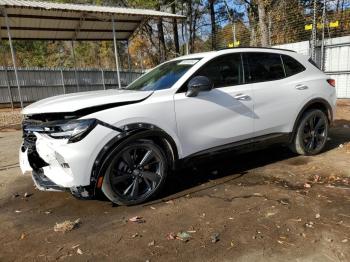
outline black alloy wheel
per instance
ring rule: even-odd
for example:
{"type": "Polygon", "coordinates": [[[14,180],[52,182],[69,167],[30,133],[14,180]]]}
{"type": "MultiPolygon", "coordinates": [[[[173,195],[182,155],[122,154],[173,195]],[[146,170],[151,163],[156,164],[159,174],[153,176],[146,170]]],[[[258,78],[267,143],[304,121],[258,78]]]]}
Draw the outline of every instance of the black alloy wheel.
{"type": "Polygon", "coordinates": [[[313,109],[306,112],[302,118],[298,127],[294,142],[292,146],[293,151],[299,154],[306,155],[313,155],[317,154],[323,150],[327,141],[329,124],[327,117],[323,111],[317,109],[313,109]]]}
{"type": "Polygon", "coordinates": [[[157,144],[150,140],[137,140],[126,145],[119,151],[115,155],[111,157],[106,171],[102,189],[105,194],[112,202],[123,205],[130,205],[142,203],[155,195],[159,190],[165,181],[167,170],[167,160],[163,151],[157,144]]]}

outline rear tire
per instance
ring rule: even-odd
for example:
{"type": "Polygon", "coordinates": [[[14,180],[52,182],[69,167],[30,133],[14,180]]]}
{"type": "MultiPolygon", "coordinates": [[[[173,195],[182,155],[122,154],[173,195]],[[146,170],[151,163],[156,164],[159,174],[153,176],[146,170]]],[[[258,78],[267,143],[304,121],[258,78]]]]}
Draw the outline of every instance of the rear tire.
{"type": "Polygon", "coordinates": [[[167,158],[162,148],[149,139],[134,139],[131,137],[111,151],[107,157],[103,167],[104,177],[102,186],[102,190],[106,197],[112,202],[119,205],[134,205],[142,203],[155,197],[161,191],[166,179],[168,171],[168,165],[167,158]]]}
{"type": "Polygon", "coordinates": [[[299,122],[296,131],[293,142],[290,146],[291,150],[296,153],[302,155],[315,155],[321,152],[324,148],[327,140],[329,125],[328,118],[324,112],[318,109],[312,109],[305,112],[299,122]]]}

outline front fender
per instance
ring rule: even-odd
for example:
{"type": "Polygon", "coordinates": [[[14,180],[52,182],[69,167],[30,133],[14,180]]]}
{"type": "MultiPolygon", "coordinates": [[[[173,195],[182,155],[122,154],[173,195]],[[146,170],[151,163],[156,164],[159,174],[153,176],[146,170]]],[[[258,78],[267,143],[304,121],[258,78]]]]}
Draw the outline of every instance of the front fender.
{"type": "Polygon", "coordinates": [[[102,149],[98,154],[93,164],[90,180],[90,188],[94,190],[94,194],[96,193],[96,189],[102,185],[102,180],[104,175],[103,168],[105,164],[106,159],[113,149],[123,143],[127,138],[132,137],[136,139],[140,138],[155,137],[164,140],[164,143],[168,144],[167,148],[169,148],[168,156],[172,158],[173,167],[179,156],[177,144],[171,136],[159,127],[152,124],[138,122],[140,123],[131,123],[123,125],[117,128],[123,131],[114,136],[109,142],[104,145],[102,149]]]}

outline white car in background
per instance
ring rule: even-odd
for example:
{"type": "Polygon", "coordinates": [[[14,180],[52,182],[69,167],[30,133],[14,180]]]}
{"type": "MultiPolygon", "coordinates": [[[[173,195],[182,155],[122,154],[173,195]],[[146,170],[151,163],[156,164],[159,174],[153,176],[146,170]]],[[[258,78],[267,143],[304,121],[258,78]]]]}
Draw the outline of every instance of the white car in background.
{"type": "Polygon", "coordinates": [[[91,198],[100,190],[114,203],[125,205],[137,204],[148,200],[159,192],[164,184],[168,173],[184,160],[246,146],[274,143],[287,143],[297,154],[312,155],[319,153],[324,147],[327,140],[328,129],[335,111],[336,99],[334,80],[330,79],[306,57],[288,50],[264,48],[235,48],[225,50],[194,54],[177,58],[160,65],[138,79],[124,89],[78,93],[48,98],[30,105],[24,109],[23,134],[24,140],[20,150],[20,165],[23,173],[30,172],[38,188],[44,190],[70,190],[74,196],[81,198],[91,198]]]}

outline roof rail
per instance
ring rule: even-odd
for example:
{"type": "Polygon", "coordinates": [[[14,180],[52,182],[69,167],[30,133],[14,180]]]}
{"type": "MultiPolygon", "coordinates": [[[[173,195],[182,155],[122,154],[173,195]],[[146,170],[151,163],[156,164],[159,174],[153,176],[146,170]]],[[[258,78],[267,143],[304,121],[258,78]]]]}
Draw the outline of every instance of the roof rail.
{"type": "Polygon", "coordinates": [[[223,47],[225,48],[221,48],[215,51],[218,51],[230,49],[247,49],[251,48],[260,49],[269,49],[274,50],[287,51],[296,53],[296,51],[288,49],[277,48],[271,47],[223,47]]]}

